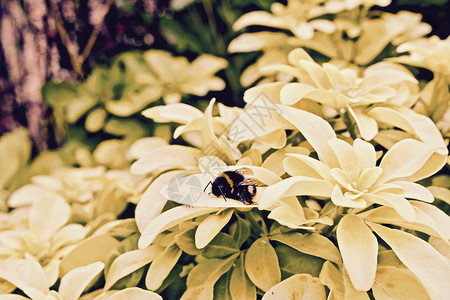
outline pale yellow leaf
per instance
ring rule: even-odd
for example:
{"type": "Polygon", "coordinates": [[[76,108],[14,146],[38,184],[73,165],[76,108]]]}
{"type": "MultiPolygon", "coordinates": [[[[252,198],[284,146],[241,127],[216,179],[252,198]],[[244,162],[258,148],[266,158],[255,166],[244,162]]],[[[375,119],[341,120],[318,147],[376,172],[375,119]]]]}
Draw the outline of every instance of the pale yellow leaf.
{"type": "Polygon", "coordinates": [[[153,261],[163,250],[163,248],[157,245],[153,245],[144,249],[134,250],[126,252],[120,255],[113,261],[106,274],[104,290],[105,291],[109,289],[120,279],[128,275],[153,261]]]}
{"type": "Polygon", "coordinates": [[[289,175],[294,176],[304,176],[313,178],[318,179],[329,179],[330,168],[324,164],[320,161],[306,155],[300,154],[291,154],[289,153],[282,163],[284,169],[289,175]]]}
{"type": "Polygon", "coordinates": [[[246,272],[251,281],[259,288],[265,292],[281,281],[281,272],[279,267],[277,254],[267,238],[258,238],[250,247],[245,256],[245,266],[246,272]]]}
{"type": "Polygon", "coordinates": [[[405,139],[400,141],[390,148],[389,150],[384,156],[379,166],[384,169],[379,182],[385,182],[397,178],[401,178],[413,175],[415,173],[421,169],[434,152],[434,149],[417,140],[409,139],[405,139]]]}
{"type": "Polygon", "coordinates": [[[450,190],[447,188],[436,186],[430,186],[426,188],[429,190],[430,190],[434,197],[443,201],[450,205],[450,190]]]}
{"type": "Polygon", "coordinates": [[[103,128],[107,114],[105,110],[101,108],[98,108],[89,113],[89,114],[86,119],[85,123],[85,127],[87,131],[92,132],[96,132],[103,128]]]}
{"type": "Polygon", "coordinates": [[[182,222],[199,216],[208,214],[219,210],[219,208],[195,207],[180,206],[171,209],[163,213],[155,218],[147,225],[142,233],[138,244],[140,249],[148,247],[153,241],[159,233],[169,228],[182,222]]]}
{"type": "Polygon", "coordinates": [[[233,27],[233,31],[238,31],[241,29],[251,25],[260,25],[272,27],[283,27],[285,23],[281,18],[276,17],[270,13],[265,11],[252,11],[242,16],[234,22],[233,27]]]}
{"type": "Polygon", "coordinates": [[[88,285],[104,268],[104,263],[100,262],[96,262],[86,266],[73,269],[61,278],[61,282],[59,288],[59,293],[63,298],[65,300],[77,300],[88,285]]]}
{"type": "Polygon", "coordinates": [[[174,243],[169,246],[160,254],[154,259],[149,268],[146,276],[145,283],[146,287],[150,290],[156,290],[160,287],[164,280],[169,274],[177,262],[181,255],[183,251],[177,246],[178,245],[174,243]]]}
{"type": "Polygon", "coordinates": [[[144,193],[136,207],[135,212],[135,217],[137,226],[140,232],[142,232],[152,220],[160,214],[163,208],[167,201],[167,199],[160,194],[161,189],[166,185],[177,175],[184,173],[183,171],[171,171],[162,174],[155,179],[150,185],[144,193]]]}
{"type": "Polygon", "coordinates": [[[445,240],[448,236],[448,232],[445,227],[440,227],[434,219],[430,216],[417,207],[413,207],[416,214],[416,218],[415,222],[409,222],[399,215],[396,211],[389,207],[383,206],[384,207],[379,207],[360,214],[361,217],[372,222],[390,224],[402,227],[406,229],[415,230],[423,232],[431,236],[441,238],[445,240]]]}
{"type": "Polygon", "coordinates": [[[0,268],[0,278],[7,280],[21,290],[28,296],[33,299],[43,299],[48,292],[48,284],[43,271],[39,263],[33,259],[27,258],[29,259],[6,259],[1,261],[0,268]]]}
{"type": "Polygon", "coordinates": [[[264,191],[261,196],[259,204],[259,209],[267,209],[279,199],[283,197],[291,196],[304,195],[308,195],[320,197],[330,197],[333,189],[333,187],[328,181],[324,180],[320,180],[312,178],[301,176],[294,176],[296,177],[291,177],[269,186],[264,191]]]}
{"type": "Polygon", "coordinates": [[[374,284],[372,290],[376,300],[389,299],[402,299],[421,300],[430,299],[423,286],[413,274],[408,270],[390,266],[384,266],[378,268],[374,284]]]}
{"type": "Polygon", "coordinates": [[[159,295],[156,293],[136,287],[129,287],[131,288],[126,288],[111,295],[104,299],[113,300],[127,300],[131,299],[136,300],[162,300],[163,298],[159,295]]]}
{"type": "Polygon", "coordinates": [[[423,284],[430,298],[435,299],[446,299],[450,292],[450,287],[447,283],[450,282],[450,266],[448,260],[430,245],[421,239],[403,231],[395,229],[391,229],[384,226],[368,222],[369,226],[392,248],[399,258],[423,284]]]}
{"type": "Polygon", "coordinates": [[[337,163],[337,159],[328,143],[329,138],[330,139],[336,138],[336,135],[330,124],[323,119],[311,113],[291,107],[283,105],[277,105],[281,116],[293,124],[298,129],[311,145],[317,153],[319,157],[319,159],[330,167],[334,167],[337,163]]]}
{"type": "Polygon", "coordinates": [[[340,169],[341,169],[349,176],[350,180],[355,181],[358,179],[361,171],[357,154],[356,153],[351,145],[344,141],[339,139],[330,139],[328,142],[330,146],[334,152],[338,160],[340,165],[340,169]]]}
{"type": "Polygon", "coordinates": [[[286,172],[283,168],[283,161],[288,153],[305,155],[305,156],[309,155],[309,150],[303,147],[295,147],[287,146],[283,148],[276,151],[268,156],[264,161],[262,165],[262,167],[271,171],[277,175],[280,176],[282,175],[286,172]]]}
{"type": "Polygon", "coordinates": [[[329,261],[325,261],[319,276],[320,282],[325,285],[331,290],[328,296],[328,300],[345,300],[345,288],[343,274],[334,264],[329,261]]]}
{"type": "Polygon", "coordinates": [[[355,111],[349,106],[347,108],[350,113],[352,117],[355,121],[361,136],[364,140],[370,141],[371,140],[377,135],[378,131],[378,125],[376,121],[371,117],[363,113],[355,111]]]}
{"type": "Polygon", "coordinates": [[[362,197],[367,201],[392,207],[402,218],[409,222],[415,222],[417,217],[414,209],[409,201],[403,197],[403,196],[387,192],[380,192],[376,194],[369,193],[365,193],[362,197]]]}
{"type": "Polygon", "coordinates": [[[195,237],[195,244],[198,249],[201,249],[208,245],[209,243],[221,230],[230,220],[233,214],[233,209],[227,209],[219,213],[210,215],[203,221],[199,225],[196,230],[195,237]]]}
{"type": "Polygon", "coordinates": [[[174,122],[182,124],[186,124],[194,119],[203,117],[203,113],[199,110],[193,106],[187,104],[181,103],[174,103],[161,106],[157,106],[149,108],[143,111],[142,115],[155,121],[159,123],[174,122]]]}
{"type": "Polygon", "coordinates": [[[100,235],[94,236],[84,240],[69,252],[62,260],[60,266],[60,276],[64,275],[71,270],[81,266],[84,266],[94,262],[98,262],[99,261],[104,262],[108,259],[110,254],[119,246],[120,242],[111,236],[107,234],[100,235]]]}
{"type": "Polygon", "coordinates": [[[308,274],[296,274],[282,281],[268,290],[264,295],[262,299],[265,300],[290,299],[294,299],[298,300],[302,299],[306,300],[310,299],[325,300],[326,298],[326,294],[324,286],[320,283],[319,279],[308,274]]]}
{"type": "Polygon", "coordinates": [[[165,169],[169,169],[174,167],[187,166],[196,166],[198,162],[197,160],[201,155],[201,151],[198,149],[190,147],[177,145],[171,145],[158,148],[147,155],[139,159],[131,165],[130,170],[131,174],[141,175],[153,172],[159,168],[164,167],[165,169]]]}
{"type": "Polygon", "coordinates": [[[377,265],[377,261],[378,243],[376,238],[371,231],[358,216],[348,214],[341,219],[337,228],[337,240],[343,260],[344,265],[347,270],[352,283],[356,290],[361,291],[368,291],[372,286],[374,281],[377,265]]]}
{"type": "Polygon", "coordinates": [[[315,88],[309,85],[302,83],[288,83],[281,89],[280,96],[280,100],[281,104],[290,105],[296,104],[299,101],[305,97],[307,97],[310,92],[314,90],[315,90],[315,88]]]}
{"type": "Polygon", "coordinates": [[[128,149],[126,153],[126,158],[130,160],[138,159],[152,152],[152,151],[167,145],[167,142],[163,139],[159,137],[144,137],[146,138],[141,138],[135,141],[128,149]]]}
{"type": "Polygon", "coordinates": [[[349,207],[354,208],[364,208],[367,206],[367,202],[361,197],[354,199],[350,199],[344,196],[341,189],[338,185],[335,185],[332,191],[331,196],[331,201],[337,206],[349,207]]]}
{"type": "Polygon", "coordinates": [[[46,241],[59,229],[67,223],[71,214],[71,208],[69,204],[68,205],[63,197],[56,193],[49,191],[34,201],[31,207],[29,219],[29,227],[33,233],[39,236],[42,241],[46,241]]]}

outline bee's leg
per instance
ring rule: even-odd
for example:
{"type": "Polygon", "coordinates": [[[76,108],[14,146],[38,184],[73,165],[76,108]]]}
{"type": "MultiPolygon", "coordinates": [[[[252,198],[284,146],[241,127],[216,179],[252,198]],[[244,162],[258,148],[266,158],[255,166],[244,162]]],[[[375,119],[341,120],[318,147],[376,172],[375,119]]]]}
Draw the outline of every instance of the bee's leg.
{"type": "Polygon", "coordinates": [[[219,190],[220,190],[224,200],[227,202],[226,198],[221,188],[219,187],[221,186],[218,186],[219,190]]]}
{"type": "MultiPolygon", "coordinates": [[[[250,193],[252,192],[248,189],[251,187],[247,186],[239,186],[238,191],[238,196],[241,201],[242,202],[246,205],[249,205],[254,203],[252,200],[255,194],[256,193],[250,193]]],[[[252,188],[251,188],[252,190],[254,189],[252,188]]]]}

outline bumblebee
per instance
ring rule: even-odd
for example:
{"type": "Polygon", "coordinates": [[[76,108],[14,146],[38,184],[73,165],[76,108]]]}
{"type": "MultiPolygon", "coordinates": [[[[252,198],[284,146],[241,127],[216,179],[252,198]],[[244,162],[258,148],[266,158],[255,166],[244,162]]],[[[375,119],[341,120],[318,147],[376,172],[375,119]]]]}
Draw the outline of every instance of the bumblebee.
{"type": "Polygon", "coordinates": [[[225,171],[220,174],[213,182],[210,181],[205,188],[204,193],[209,184],[212,184],[211,193],[217,197],[222,196],[224,199],[229,198],[242,201],[246,205],[254,204],[253,200],[255,196],[257,191],[256,187],[261,186],[266,186],[256,178],[250,177],[253,176],[253,172],[251,169],[243,167],[235,170],[225,171]]]}

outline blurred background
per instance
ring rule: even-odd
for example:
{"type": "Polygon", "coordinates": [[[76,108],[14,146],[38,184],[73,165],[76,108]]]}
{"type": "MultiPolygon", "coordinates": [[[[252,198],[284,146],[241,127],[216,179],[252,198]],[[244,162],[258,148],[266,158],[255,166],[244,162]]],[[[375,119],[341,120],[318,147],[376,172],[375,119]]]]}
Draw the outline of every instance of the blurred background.
{"type": "MultiPolygon", "coordinates": [[[[213,97],[228,106],[243,106],[242,96],[245,89],[240,80],[240,75],[247,66],[257,58],[258,53],[228,53],[227,46],[239,34],[232,30],[232,25],[237,18],[247,12],[255,10],[269,10],[273,0],[174,0],[168,1],[149,0],[0,0],[0,136],[20,126],[26,127],[33,142],[33,154],[61,146],[69,135],[73,136],[89,134],[82,130],[77,131],[86,120],[76,117],[69,129],[54,111],[62,108],[60,104],[70,98],[85,100],[97,92],[99,100],[103,97],[118,97],[126,88],[127,61],[134,59],[145,49],[164,49],[176,56],[183,56],[191,60],[205,53],[226,59],[229,66],[216,74],[226,82],[227,88],[222,91],[211,91],[203,98],[208,100],[213,97]],[[80,97],[81,82],[90,84],[87,94],[80,97]],[[118,66],[117,71],[112,66],[118,66]]],[[[434,30],[429,35],[436,35],[443,39],[447,38],[450,32],[450,6],[448,0],[394,0],[389,6],[376,9],[395,13],[404,10],[423,14],[423,22],[429,23],[434,30]]],[[[108,134],[107,130],[94,131],[83,140],[99,140],[108,134]]],[[[128,118],[141,118],[140,114],[136,113],[128,118]]],[[[190,98],[182,100],[189,102],[190,98]]]]}

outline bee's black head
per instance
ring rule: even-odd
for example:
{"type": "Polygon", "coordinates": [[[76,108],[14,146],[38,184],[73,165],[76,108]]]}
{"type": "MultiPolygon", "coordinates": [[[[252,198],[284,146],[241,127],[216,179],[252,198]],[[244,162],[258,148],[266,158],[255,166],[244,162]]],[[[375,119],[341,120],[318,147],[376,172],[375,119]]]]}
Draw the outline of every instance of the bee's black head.
{"type": "Polygon", "coordinates": [[[226,195],[227,191],[229,191],[230,187],[228,181],[223,177],[217,177],[212,184],[212,193],[216,196],[226,195]]]}

